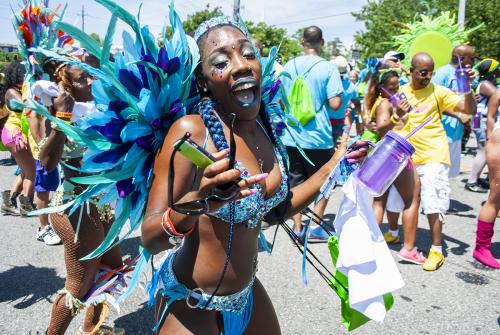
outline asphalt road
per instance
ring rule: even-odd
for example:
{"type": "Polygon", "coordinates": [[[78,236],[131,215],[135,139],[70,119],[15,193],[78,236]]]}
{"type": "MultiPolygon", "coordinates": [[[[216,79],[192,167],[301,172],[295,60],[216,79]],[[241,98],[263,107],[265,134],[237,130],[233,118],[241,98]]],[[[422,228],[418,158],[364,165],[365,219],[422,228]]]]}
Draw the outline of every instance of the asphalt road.
{"type": "MultiPolygon", "coordinates": [[[[447,255],[444,266],[436,272],[424,272],[420,266],[396,262],[407,285],[394,294],[395,304],[382,324],[372,321],[351,333],[358,334],[500,334],[500,271],[488,270],[473,260],[471,255],[474,244],[476,215],[486,195],[464,191],[462,182],[470,168],[471,155],[463,158],[462,175],[452,180],[452,208],[456,210],[448,216],[443,235],[447,255]]],[[[2,241],[0,251],[0,334],[35,334],[44,330],[48,324],[52,300],[57,290],[63,288],[65,275],[62,246],[49,247],[35,240],[37,219],[0,216],[0,234],[2,241]]],[[[267,289],[277,311],[283,334],[347,334],[341,322],[339,298],[309,266],[309,286],[304,288],[301,282],[300,271],[301,257],[284,231],[279,229],[275,247],[272,256],[260,253],[258,276],[267,289]]],[[[128,334],[151,334],[152,312],[147,308],[145,295],[138,289],[122,308],[121,314],[111,311],[110,323],[125,328],[128,334]]],[[[0,185],[2,189],[8,189],[12,180],[13,165],[9,165],[8,154],[0,153],[0,185]]],[[[426,252],[430,246],[430,235],[426,218],[420,216],[417,245],[426,252]]],[[[140,238],[132,237],[123,243],[124,254],[135,254],[140,238]]],[[[311,247],[319,257],[329,264],[328,250],[325,244],[316,244],[311,247]]],[[[500,225],[496,225],[492,251],[500,259],[500,225]]],[[[335,213],[342,193],[338,189],[329,204],[327,213],[335,213]]],[[[75,334],[83,319],[80,314],[72,322],[68,334],[75,334]]],[[[395,245],[392,251],[394,258],[401,245],[395,245]]],[[[265,231],[270,239],[274,232],[273,228],[265,231]]]]}

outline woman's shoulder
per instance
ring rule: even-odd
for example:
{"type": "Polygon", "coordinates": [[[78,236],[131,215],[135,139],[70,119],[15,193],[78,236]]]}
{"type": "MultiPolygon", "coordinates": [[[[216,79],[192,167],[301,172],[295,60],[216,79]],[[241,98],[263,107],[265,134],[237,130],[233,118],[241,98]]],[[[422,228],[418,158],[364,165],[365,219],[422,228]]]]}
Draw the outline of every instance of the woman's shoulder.
{"type": "Polygon", "coordinates": [[[170,129],[168,133],[169,136],[176,136],[180,138],[187,132],[191,133],[191,138],[195,141],[199,141],[205,138],[206,130],[205,125],[200,115],[196,114],[191,115],[186,115],[176,120],[170,129]]]}
{"type": "Polygon", "coordinates": [[[21,95],[18,90],[17,90],[13,88],[9,88],[5,93],[5,99],[6,101],[14,99],[21,100],[21,95]]]}

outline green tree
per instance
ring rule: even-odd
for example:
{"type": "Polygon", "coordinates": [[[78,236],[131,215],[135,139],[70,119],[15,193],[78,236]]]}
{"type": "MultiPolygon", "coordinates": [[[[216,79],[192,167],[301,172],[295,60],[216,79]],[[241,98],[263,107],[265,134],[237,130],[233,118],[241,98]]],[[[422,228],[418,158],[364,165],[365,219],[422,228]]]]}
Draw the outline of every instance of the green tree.
{"type": "MultiPolygon", "coordinates": [[[[264,57],[268,55],[270,47],[275,46],[280,46],[280,50],[279,52],[283,62],[301,53],[301,48],[297,40],[287,36],[285,29],[268,25],[264,22],[260,22],[256,24],[250,21],[245,21],[246,24],[249,31],[253,38],[257,38],[262,42],[264,47],[263,53],[264,57]]],[[[203,22],[211,18],[223,15],[221,7],[212,8],[207,4],[206,8],[202,10],[189,15],[187,17],[183,22],[183,27],[188,34],[193,35],[197,27],[203,22]]],[[[167,27],[166,36],[170,38],[171,32],[171,27],[167,27]]],[[[162,43],[160,35],[158,42],[160,46],[162,43]]]]}
{"type": "MultiPolygon", "coordinates": [[[[359,13],[351,13],[357,20],[363,22],[365,26],[364,30],[356,33],[355,41],[362,51],[362,59],[369,56],[382,57],[385,52],[396,47],[393,43],[392,37],[398,35],[405,24],[412,21],[419,14],[431,15],[444,11],[448,11],[457,16],[458,0],[403,0],[399,1],[387,0],[369,0],[359,13]]],[[[470,29],[484,22],[484,27],[469,36],[470,43],[474,46],[481,57],[491,56],[498,57],[500,50],[500,40],[497,35],[500,28],[496,13],[498,5],[489,0],[467,1],[465,29],[470,29]]]]}
{"type": "Polygon", "coordinates": [[[270,25],[263,22],[260,22],[256,24],[250,21],[246,21],[247,28],[252,37],[261,41],[263,45],[263,56],[267,56],[271,47],[275,46],[279,48],[279,54],[280,54],[282,63],[284,63],[290,59],[298,55],[303,51],[297,39],[288,36],[285,29],[270,25]]]}
{"type": "Polygon", "coordinates": [[[337,37],[332,40],[327,42],[324,46],[321,51],[321,56],[326,59],[328,60],[333,56],[340,56],[338,55],[346,56],[348,52],[340,39],[340,38],[337,37]]]}
{"type": "MultiPolygon", "coordinates": [[[[194,13],[187,16],[186,20],[183,21],[183,25],[184,29],[188,35],[193,35],[196,29],[201,23],[214,17],[223,15],[221,7],[216,7],[211,9],[209,4],[207,4],[205,9],[194,13]]],[[[166,34],[167,38],[170,38],[172,30],[172,27],[166,27],[166,34]]],[[[159,36],[158,42],[161,46],[163,42],[161,40],[161,36],[159,36]]]]}
{"type": "Polygon", "coordinates": [[[96,41],[102,46],[103,45],[103,41],[99,35],[100,34],[95,33],[91,33],[89,36],[96,41]]]}

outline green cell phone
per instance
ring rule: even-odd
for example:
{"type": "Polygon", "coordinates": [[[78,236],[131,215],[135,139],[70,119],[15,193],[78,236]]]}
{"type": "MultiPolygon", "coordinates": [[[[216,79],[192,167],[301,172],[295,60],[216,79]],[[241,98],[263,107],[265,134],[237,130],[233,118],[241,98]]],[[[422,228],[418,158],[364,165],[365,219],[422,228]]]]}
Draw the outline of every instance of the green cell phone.
{"type": "Polygon", "coordinates": [[[178,149],[180,153],[200,168],[205,168],[217,160],[203,148],[189,138],[183,138],[179,140],[173,145],[178,149]]]}

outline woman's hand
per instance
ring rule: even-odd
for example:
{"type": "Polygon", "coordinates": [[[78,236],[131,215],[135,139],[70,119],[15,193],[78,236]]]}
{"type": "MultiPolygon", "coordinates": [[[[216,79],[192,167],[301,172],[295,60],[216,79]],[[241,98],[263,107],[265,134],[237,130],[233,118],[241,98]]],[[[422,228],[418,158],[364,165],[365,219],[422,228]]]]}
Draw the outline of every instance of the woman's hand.
{"type": "Polygon", "coordinates": [[[226,156],[228,151],[224,150],[213,154],[216,161],[205,168],[198,192],[198,195],[205,198],[211,195],[219,195],[224,197],[228,197],[232,194],[236,193],[235,196],[226,201],[210,201],[210,210],[212,211],[224,206],[225,203],[247,197],[255,193],[256,190],[247,188],[266,179],[268,175],[267,173],[258,174],[246,179],[240,179],[241,171],[237,169],[229,169],[229,160],[226,156]],[[232,186],[221,188],[224,184],[233,183],[235,184],[232,186]]]}
{"type": "Polygon", "coordinates": [[[75,101],[71,95],[62,87],[62,84],[60,84],[59,89],[59,94],[53,101],[53,107],[52,111],[56,117],[59,113],[69,113],[70,115],[74,107],[75,101]]]}
{"type": "Polygon", "coordinates": [[[360,163],[364,161],[367,155],[368,149],[370,145],[370,142],[365,140],[360,140],[358,141],[357,141],[353,144],[351,146],[347,151],[346,158],[347,158],[349,163],[354,163],[358,162],[360,163]]]}
{"type": "Polygon", "coordinates": [[[399,118],[402,118],[410,111],[411,107],[407,99],[404,99],[400,100],[396,110],[396,114],[397,114],[399,118]]]}

